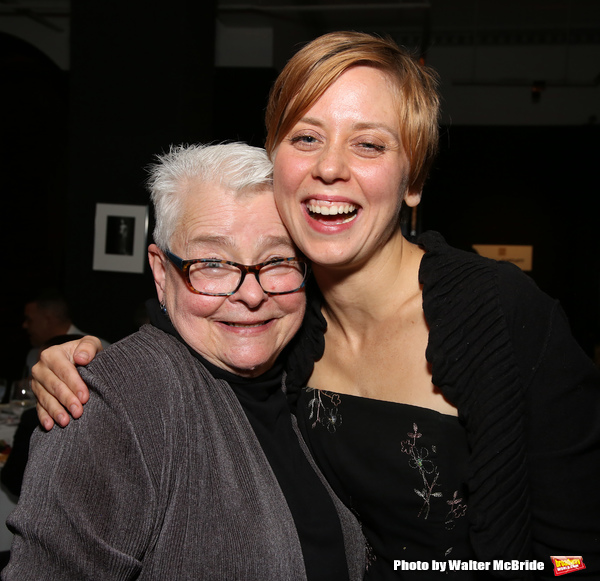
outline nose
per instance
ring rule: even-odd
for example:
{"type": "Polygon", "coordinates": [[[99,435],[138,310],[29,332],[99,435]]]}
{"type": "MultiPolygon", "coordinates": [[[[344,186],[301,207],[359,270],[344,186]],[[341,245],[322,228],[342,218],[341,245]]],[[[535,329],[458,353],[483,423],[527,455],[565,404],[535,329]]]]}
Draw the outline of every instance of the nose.
{"type": "Polygon", "coordinates": [[[255,274],[248,273],[238,290],[232,295],[228,299],[234,302],[242,302],[246,304],[248,308],[255,309],[268,299],[268,295],[262,289],[255,274]]]}
{"type": "Polygon", "coordinates": [[[329,143],[321,151],[314,168],[313,177],[321,180],[326,183],[333,183],[339,180],[349,180],[350,172],[346,157],[346,153],[340,145],[333,143],[329,143]]]}

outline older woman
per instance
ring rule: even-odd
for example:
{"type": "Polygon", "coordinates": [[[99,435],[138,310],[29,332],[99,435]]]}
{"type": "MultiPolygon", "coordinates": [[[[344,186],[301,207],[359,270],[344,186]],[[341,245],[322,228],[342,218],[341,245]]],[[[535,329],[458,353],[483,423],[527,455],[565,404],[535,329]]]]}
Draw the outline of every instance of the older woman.
{"type": "Polygon", "coordinates": [[[263,150],[239,144],[179,148],[162,157],[152,171],[150,185],[157,218],[154,241],[148,252],[161,309],[153,314],[155,322],[103,352],[81,373],[91,393],[85,416],[67,429],[35,434],[20,501],[8,522],[15,534],[10,561],[1,578],[8,580],[124,579],[299,580],[362,579],[364,547],[358,524],[325,484],[299,440],[284,394],[285,374],[278,358],[301,324],[305,300],[303,288],[307,272],[276,212],[270,183],[271,165],[263,150]]]}
{"type": "MultiPolygon", "coordinates": [[[[367,579],[424,578],[414,565],[421,562],[464,580],[489,576],[553,578],[552,555],[582,555],[587,568],[577,574],[597,578],[600,573],[600,500],[595,490],[600,462],[600,374],[573,339],[560,306],[541,292],[518,268],[450,248],[437,233],[425,233],[416,244],[404,239],[399,224],[400,207],[417,205],[437,143],[438,103],[435,75],[392,42],[364,34],[339,31],[318,38],[297,53],[281,73],[271,93],[267,113],[267,149],[274,162],[275,199],[282,218],[296,244],[310,260],[321,293],[310,299],[304,324],[288,363],[294,386],[303,387],[297,405],[298,423],[317,461],[340,498],[358,515],[372,550],[367,579]]],[[[57,378],[43,381],[79,414],[81,405],[57,378]]],[[[40,392],[41,401],[58,418],[53,398],[40,392]]],[[[89,342],[82,352],[91,354],[89,342]]]]}

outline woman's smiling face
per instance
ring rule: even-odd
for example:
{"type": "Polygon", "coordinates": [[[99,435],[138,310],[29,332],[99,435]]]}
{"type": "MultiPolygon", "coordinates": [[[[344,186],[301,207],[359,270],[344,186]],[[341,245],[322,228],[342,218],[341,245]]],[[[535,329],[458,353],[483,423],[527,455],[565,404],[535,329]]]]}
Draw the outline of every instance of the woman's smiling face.
{"type": "Polygon", "coordinates": [[[302,117],[285,137],[277,149],[274,162],[274,183],[276,203],[283,221],[299,248],[316,264],[334,266],[356,265],[370,258],[397,232],[399,210],[403,200],[410,205],[419,204],[420,192],[407,192],[409,164],[401,142],[396,92],[389,77],[378,69],[366,66],[356,66],[344,72],[302,117]]]}
{"type": "MultiPolygon", "coordinates": [[[[181,272],[174,267],[156,245],[150,245],[149,255],[159,299],[165,303],[172,323],[187,344],[215,365],[242,376],[254,377],[267,371],[300,327],[305,309],[305,295],[303,290],[290,294],[270,296],[265,294],[254,275],[247,276],[238,291],[230,296],[209,296],[196,294],[190,291],[181,272]]],[[[244,264],[254,264],[277,258],[295,256],[297,252],[278,215],[270,187],[258,192],[241,194],[228,190],[216,183],[188,187],[189,192],[185,197],[177,230],[170,242],[170,251],[184,259],[209,258],[217,260],[230,260],[244,264]]]]}

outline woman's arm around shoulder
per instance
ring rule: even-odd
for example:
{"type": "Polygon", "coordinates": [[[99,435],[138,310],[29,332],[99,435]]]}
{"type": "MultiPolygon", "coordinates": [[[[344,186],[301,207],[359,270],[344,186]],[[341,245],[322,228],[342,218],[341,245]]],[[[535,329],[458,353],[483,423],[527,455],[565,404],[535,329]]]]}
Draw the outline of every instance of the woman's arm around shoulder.
{"type": "Polygon", "coordinates": [[[38,416],[44,429],[49,430],[53,427],[55,421],[62,427],[66,426],[70,420],[69,413],[74,418],[79,418],[83,412],[83,406],[89,398],[89,390],[77,372],[76,365],[87,365],[103,348],[100,339],[91,336],[87,336],[82,339],[50,347],[42,351],[39,362],[32,369],[32,387],[37,399],[38,416]]]}

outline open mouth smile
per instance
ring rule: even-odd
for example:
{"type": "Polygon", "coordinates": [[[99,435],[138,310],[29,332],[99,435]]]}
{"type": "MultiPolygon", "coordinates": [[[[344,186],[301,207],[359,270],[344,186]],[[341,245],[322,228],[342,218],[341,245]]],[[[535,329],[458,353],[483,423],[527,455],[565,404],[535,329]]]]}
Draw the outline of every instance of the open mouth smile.
{"type": "Polygon", "coordinates": [[[315,220],[328,221],[339,223],[346,223],[355,219],[358,211],[358,207],[352,203],[340,202],[326,202],[318,200],[309,200],[306,204],[306,208],[310,216],[315,220]]]}

